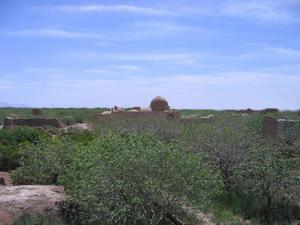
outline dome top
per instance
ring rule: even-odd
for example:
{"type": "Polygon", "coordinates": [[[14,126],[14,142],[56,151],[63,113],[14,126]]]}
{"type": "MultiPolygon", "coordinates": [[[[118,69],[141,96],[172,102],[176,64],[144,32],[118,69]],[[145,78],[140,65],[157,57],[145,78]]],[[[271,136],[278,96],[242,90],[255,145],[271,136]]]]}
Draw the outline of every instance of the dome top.
{"type": "Polygon", "coordinates": [[[154,111],[160,111],[169,110],[169,106],[167,100],[164,98],[160,96],[158,96],[154,98],[151,102],[150,106],[153,112],[154,111]]]}
{"type": "Polygon", "coordinates": [[[153,100],[152,98],[152,102],[155,101],[163,101],[167,102],[167,101],[164,97],[160,96],[156,96],[153,100]]]}

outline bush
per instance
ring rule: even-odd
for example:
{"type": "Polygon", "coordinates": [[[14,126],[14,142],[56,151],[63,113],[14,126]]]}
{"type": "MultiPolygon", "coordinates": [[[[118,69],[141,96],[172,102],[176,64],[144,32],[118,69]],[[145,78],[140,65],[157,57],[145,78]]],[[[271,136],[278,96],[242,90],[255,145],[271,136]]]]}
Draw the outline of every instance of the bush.
{"type": "Polygon", "coordinates": [[[0,143],[0,171],[8,171],[17,168],[19,165],[19,159],[21,155],[20,156],[19,150],[11,146],[7,146],[0,143]]]}
{"type": "Polygon", "coordinates": [[[200,157],[181,148],[176,144],[163,142],[153,136],[138,134],[111,134],[99,138],[86,147],[82,148],[71,163],[62,179],[67,191],[71,194],[73,202],[78,205],[80,224],[125,224],[132,225],[137,224],[141,225],[164,224],[169,224],[171,220],[179,220],[192,222],[191,218],[184,209],[185,203],[205,209],[210,205],[212,198],[219,194],[222,184],[222,180],[214,168],[204,162],[200,157]]]}
{"type": "Polygon", "coordinates": [[[62,118],[62,122],[68,126],[75,124],[76,122],[75,118],[72,116],[69,116],[62,118]]]}
{"type": "Polygon", "coordinates": [[[99,119],[95,122],[95,127],[98,133],[105,134],[110,133],[111,131],[120,133],[125,132],[135,133],[139,133],[139,132],[152,134],[163,140],[173,140],[179,137],[180,133],[181,125],[179,121],[169,120],[158,118],[134,118],[136,119],[131,118],[125,119],[127,118],[117,118],[109,119],[105,118],[99,119]]]}
{"type": "Polygon", "coordinates": [[[21,127],[13,129],[4,129],[0,130],[0,170],[5,171],[9,171],[14,169],[18,167],[19,165],[19,161],[21,157],[21,151],[19,150],[19,146],[25,143],[31,143],[36,144],[39,140],[47,138],[48,136],[44,131],[31,128],[21,127]]]}
{"type": "Polygon", "coordinates": [[[76,154],[77,149],[79,144],[75,142],[71,142],[66,140],[56,139],[48,140],[43,140],[36,144],[29,144],[22,146],[21,150],[22,152],[22,156],[20,160],[20,167],[12,172],[12,178],[14,181],[14,183],[21,184],[55,184],[59,183],[60,176],[64,173],[65,169],[72,160],[73,154],[76,154]]]}
{"type": "Polygon", "coordinates": [[[206,160],[213,162],[220,171],[224,182],[226,191],[232,191],[238,182],[233,175],[234,172],[241,162],[246,156],[250,147],[254,144],[259,141],[259,134],[257,133],[257,129],[251,129],[257,126],[257,121],[251,118],[235,117],[225,116],[220,120],[205,122],[197,120],[186,121],[184,127],[183,133],[181,141],[185,147],[198,154],[204,156],[206,160]]]}
{"type": "Polygon", "coordinates": [[[65,169],[72,160],[73,157],[82,145],[86,145],[97,137],[95,134],[89,131],[80,131],[61,137],[59,136],[54,139],[43,139],[35,144],[29,143],[19,146],[18,150],[19,154],[18,161],[19,168],[18,168],[12,172],[12,177],[15,183],[20,184],[55,184],[59,183],[60,176],[64,173],[65,169]]]}
{"type": "Polygon", "coordinates": [[[45,131],[44,131],[40,129],[23,127],[18,127],[14,129],[1,129],[0,132],[0,142],[4,145],[16,146],[21,143],[25,142],[36,143],[40,140],[47,137],[48,136],[45,131]]]}
{"type": "Polygon", "coordinates": [[[78,143],[87,144],[92,141],[96,138],[96,134],[90,131],[76,131],[73,133],[71,133],[66,136],[66,140],[67,139],[71,141],[77,142],[78,143]]]}
{"type": "MultiPolygon", "coordinates": [[[[240,166],[236,171],[236,175],[239,176],[241,192],[254,198],[259,204],[256,205],[261,215],[268,224],[277,220],[289,220],[294,219],[295,214],[289,212],[293,207],[293,203],[296,207],[295,201],[299,201],[300,192],[300,174],[296,167],[296,159],[285,154],[285,150],[283,146],[260,145],[253,148],[249,153],[248,157],[244,159],[240,166]]],[[[295,208],[294,211],[300,211],[295,208]]]]}
{"type": "Polygon", "coordinates": [[[286,142],[287,144],[297,146],[299,147],[300,145],[300,122],[295,122],[291,121],[293,122],[287,122],[283,123],[283,130],[282,134],[283,138],[286,142]]]}
{"type": "Polygon", "coordinates": [[[26,215],[21,216],[14,224],[15,225],[65,225],[65,223],[60,219],[55,219],[49,220],[45,218],[45,217],[41,215],[31,216],[24,214],[26,215]]]}

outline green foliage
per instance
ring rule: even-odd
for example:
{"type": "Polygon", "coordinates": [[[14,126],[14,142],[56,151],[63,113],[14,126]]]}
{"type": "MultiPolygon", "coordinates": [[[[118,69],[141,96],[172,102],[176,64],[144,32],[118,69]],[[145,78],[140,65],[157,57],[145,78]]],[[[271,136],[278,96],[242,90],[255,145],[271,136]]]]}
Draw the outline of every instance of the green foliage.
{"type": "MultiPolygon", "coordinates": [[[[0,144],[0,159],[4,162],[9,161],[3,164],[4,167],[8,163],[14,163],[14,168],[19,167],[12,172],[12,177],[15,183],[20,184],[48,184],[59,183],[60,176],[71,161],[73,156],[77,152],[81,145],[86,145],[90,142],[95,139],[96,135],[94,133],[87,131],[76,132],[66,136],[53,139],[47,138],[40,138],[38,142],[24,144],[15,149],[10,149],[10,147],[5,147],[3,151],[0,144]],[[1,152],[4,152],[2,157],[1,152]],[[8,156],[10,158],[6,160],[8,156]]],[[[13,168],[13,165],[9,166],[13,168]]]]}
{"type": "Polygon", "coordinates": [[[177,121],[168,120],[157,118],[141,118],[133,119],[131,118],[127,119],[121,118],[117,118],[109,119],[103,118],[95,121],[95,127],[97,131],[102,134],[106,134],[112,132],[110,131],[121,133],[123,132],[138,133],[140,132],[152,134],[159,138],[163,140],[173,140],[177,138],[180,134],[181,124],[177,121]]]}
{"type": "Polygon", "coordinates": [[[263,117],[260,115],[254,114],[254,115],[246,119],[241,123],[245,126],[246,132],[246,134],[244,131],[244,136],[249,135],[253,136],[254,135],[260,137],[262,137],[262,121],[263,117]]]}
{"type": "Polygon", "coordinates": [[[67,135],[66,139],[70,140],[71,141],[77,142],[78,143],[87,144],[92,141],[96,138],[96,134],[90,131],[79,131],[72,133],[68,135],[67,135]]]}
{"type": "Polygon", "coordinates": [[[259,140],[258,134],[251,128],[256,125],[256,121],[252,119],[240,117],[225,116],[219,120],[206,122],[194,120],[186,121],[184,127],[182,134],[182,143],[194,152],[204,156],[208,160],[213,162],[220,170],[223,178],[226,190],[229,191],[233,189],[236,183],[233,173],[237,168],[242,160],[246,157],[248,150],[251,146],[251,145],[259,140]]]}
{"type": "Polygon", "coordinates": [[[295,158],[287,156],[284,152],[284,148],[280,146],[264,145],[260,145],[253,148],[245,160],[240,164],[240,168],[235,172],[240,182],[240,187],[242,192],[255,198],[260,202],[259,206],[262,215],[268,224],[274,219],[292,219],[294,218],[283,218],[283,213],[277,213],[276,210],[285,211],[290,209],[278,208],[279,204],[277,203],[286,201],[292,203],[297,196],[299,197],[300,173],[296,169],[295,158]],[[279,218],[274,217],[279,216],[279,218]]]}
{"type": "Polygon", "coordinates": [[[21,184],[54,184],[59,183],[60,176],[64,173],[65,169],[72,160],[73,155],[75,155],[79,144],[65,140],[57,139],[53,139],[51,140],[43,140],[36,144],[29,144],[22,146],[22,156],[20,160],[20,167],[12,172],[12,176],[14,183],[21,184]]]}
{"type": "Polygon", "coordinates": [[[4,129],[0,130],[0,171],[7,171],[12,170],[18,167],[19,165],[19,160],[21,156],[21,153],[19,149],[19,146],[25,143],[36,143],[42,139],[44,139],[48,137],[48,135],[44,132],[43,131],[31,128],[19,127],[21,128],[11,129],[4,129]]]}
{"type": "Polygon", "coordinates": [[[290,121],[292,122],[284,122],[283,125],[283,135],[282,135],[284,140],[288,143],[286,144],[293,145],[299,147],[300,147],[300,121],[296,122],[294,121],[290,121]]]}
{"type": "Polygon", "coordinates": [[[20,155],[19,150],[11,146],[4,145],[0,143],[0,171],[8,171],[17,168],[19,165],[19,161],[20,155]]]}
{"type": "Polygon", "coordinates": [[[66,117],[62,118],[62,122],[66,125],[69,126],[75,124],[76,122],[75,118],[71,116],[66,117]]]}
{"type": "Polygon", "coordinates": [[[242,220],[244,219],[238,216],[232,211],[231,212],[230,208],[220,208],[214,212],[213,222],[217,224],[221,224],[236,225],[246,225],[244,224],[251,225],[261,225],[261,223],[257,221],[254,220],[254,219],[250,221],[251,220],[242,220]]]}
{"type": "Polygon", "coordinates": [[[31,216],[27,215],[23,215],[13,224],[16,225],[65,225],[65,224],[62,220],[58,219],[49,220],[45,218],[45,217],[41,215],[31,216]]]}
{"type": "Polygon", "coordinates": [[[182,149],[174,143],[165,143],[152,136],[138,134],[134,135],[126,134],[111,134],[103,136],[81,150],[75,158],[65,174],[63,182],[76,203],[80,206],[80,219],[83,224],[147,224],[169,224],[171,217],[183,220],[192,220],[186,214],[182,207],[186,203],[205,208],[209,205],[213,197],[220,192],[222,185],[220,177],[215,170],[198,156],[182,149]]]}
{"type": "Polygon", "coordinates": [[[228,221],[231,219],[225,219],[224,212],[226,216],[227,214],[228,213],[235,216],[237,215],[240,217],[246,219],[244,220],[249,220],[254,221],[254,224],[258,223],[259,225],[260,215],[259,207],[262,204],[261,199],[255,198],[253,196],[246,193],[232,192],[224,192],[218,197],[218,201],[216,202],[215,213],[214,212],[215,216],[218,220],[228,221]]]}
{"type": "MultiPolygon", "coordinates": [[[[52,139],[43,131],[30,128],[4,129],[0,131],[0,170],[11,170],[21,166],[12,173],[14,181],[20,184],[63,184],[70,196],[72,218],[69,222],[83,225],[106,224],[160,224],[169,224],[172,217],[188,224],[193,224],[193,216],[185,210],[185,205],[206,210],[214,202],[215,222],[222,224],[244,224],[243,220],[251,220],[251,224],[260,224],[252,222],[262,220],[274,224],[284,224],[300,215],[300,210],[296,203],[299,202],[299,174],[295,169],[295,160],[300,161],[299,154],[300,145],[299,136],[299,123],[285,124],[283,136],[286,142],[278,142],[276,146],[264,143],[261,134],[261,116],[257,112],[245,117],[235,111],[187,110],[181,111],[185,118],[193,118],[192,114],[205,115],[212,114],[216,116],[215,120],[206,122],[195,119],[185,119],[179,123],[159,120],[113,120],[95,121],[92,114],[103,109],[81,109],[42,109],[44,117],[53,117],[63,120],[68,124],[91,121],[97,127],[95,132],[79,132],[58,135],[52,139]]],[[[31,117],[31,109],[8,109],[0,109],[0,118],[11,113],[18,114],[21,119],[31,117]]],[[[295,112],[281,112],[274,115],[278,118],[295,119],[300,118],[295,112]]],[[[25,218],[26,224],[47,224],[41,219],[25,218]]]]}
{"type": "Polygon", "coordinates": [[[22,127],[18,127],[14,129],[1,129],[0,132],[0,141],[3,145],[16,146],[21,143],[25,142],[36,143],[40,140],[47,137],[47,134],[43,130],[34,128],[22,127]]]}

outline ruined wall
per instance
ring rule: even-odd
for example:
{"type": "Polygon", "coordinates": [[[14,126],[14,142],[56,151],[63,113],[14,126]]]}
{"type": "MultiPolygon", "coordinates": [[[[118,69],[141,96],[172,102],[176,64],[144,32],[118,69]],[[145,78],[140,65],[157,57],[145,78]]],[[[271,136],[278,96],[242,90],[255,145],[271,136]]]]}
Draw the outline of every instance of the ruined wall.
{"type": "Polygon", "coordinates": [[[128,118],[135,119],[141,119],[145,118],[146,119],[148,118],[161,119],[180,120],[181,117],[179,112],[171,112],[157,111],[145,112],[141,111],[138,111],[134,112],[113,112],[109,114],[105,114],[97,113],[94,114],[94,117],[98,119],[103,119],[103,118],[107,119],[116,118],[123,118],[130,119],[128,118]]]}
{"type": "Polygon", "coordinates": [[[3,128],[13,128],[19,126],[35,127],[39,127],[43,128],[44,127],[51,126],[57,128],[61,128],[65,127],[65,125],[56,119],[46,118],[33,118],[23,119],[19,119],[7,117],[4,120],[4,124],[3,128]]]}
{"type": "Polygon", "coordinates": [[[33,117],[37,117],[42,115],[42,113],[41,109],[35,108],[33,108],[32,111],[32,115],[33,117]]]}
{"type": "Polygon", "coordinates": [[[269,140],[277,139],[279,136],[279,124],[277,120],[277,119],[270,117],[264,117],[262,123],[262,131],[263,137],[269,140]]]}
{"type": "Polygon", "coordinates": [[[276,108],[267,108],[265,109],[260,111],[261,114],[272,113],[277,113],[280,111],[276,108]]]}

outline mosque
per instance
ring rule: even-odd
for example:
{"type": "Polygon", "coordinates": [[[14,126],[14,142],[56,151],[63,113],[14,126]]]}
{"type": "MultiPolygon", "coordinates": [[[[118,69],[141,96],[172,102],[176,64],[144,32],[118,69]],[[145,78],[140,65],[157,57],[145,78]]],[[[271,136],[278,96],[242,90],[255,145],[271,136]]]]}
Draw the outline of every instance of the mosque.
{"type": "Polygon", "coordinates": [[[179,112],[174,112],[176,111],[171,110],[168,102],[164,97],[158,96],[157,96],[150,102],[150,106],[145,108],[141,107],[133,107],[127,111],[126,111],[122,108],[116,106],[109,110],[110,111],[105,111],[101,113],[96,113],[93,115],[97,118],[151,118],[170,119],[174,119],[179,120],[181,117],[179,112]]]}

